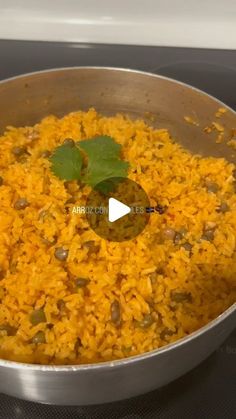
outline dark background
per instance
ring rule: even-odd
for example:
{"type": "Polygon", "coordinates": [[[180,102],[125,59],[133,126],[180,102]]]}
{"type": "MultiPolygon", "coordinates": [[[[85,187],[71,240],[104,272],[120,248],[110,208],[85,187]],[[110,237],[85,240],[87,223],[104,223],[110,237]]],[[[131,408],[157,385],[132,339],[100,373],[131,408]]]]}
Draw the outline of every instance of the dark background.
{"type": "MultiPolygon", "coordinates": [[[[236,51],[176,48],[148,47],[113,45],[105,45],[39,42],[12,41],[0,40],[0,79],[28,72],[50,68],[76,66],[105,66],[130,68],[153,72],[185,82],[206,91],[236,109],[236,51]]],[[[143,396],[113,404],[90,407],[62,407],[41,405],[34,403],[22,401],[0,394],[0,419],[130,419],[236,419],[236,330],[227,340],[222,347],[197,368],[166,387],[143,396]]]]}
{"type": "Polygon", "coordinates": [[[232,107],[236,107],[236,51],[182,48],[112,45],[79,44],[73,43],[65,43],[12,41],[0,40],[0,79],[6,78],[19,74],[44,69],[73,66],[103,66],[122,67],[142,70],[160,74],[191,84],[213,95],[225,102],[232,107]]]}

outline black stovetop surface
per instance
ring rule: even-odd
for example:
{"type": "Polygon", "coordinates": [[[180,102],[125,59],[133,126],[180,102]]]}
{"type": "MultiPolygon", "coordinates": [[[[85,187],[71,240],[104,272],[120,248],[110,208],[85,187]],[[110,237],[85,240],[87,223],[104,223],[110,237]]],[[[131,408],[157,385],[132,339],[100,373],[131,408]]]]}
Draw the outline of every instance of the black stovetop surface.
{"type": "MultiPolygon", "coordinates": [[[[0,79],[37,70],[60,67],[79,66],[100,66],[123,67],[148,71],[177,79],[199,88],[215,96],[236,110],[236,51],[211,50],[179,48],[148,47],[113,45],[104,45],[65,43],[13,41],[0,40],[0,79]]],[[[77,407],[49,406],[23,401],[4,395],[0,395],[0,419],[134,419],[236,419],[236,330],[220,348],[202,364],[181,378],[165,387],[145,395],[128,400],[105,405],[89,407],[77,407]]]]}

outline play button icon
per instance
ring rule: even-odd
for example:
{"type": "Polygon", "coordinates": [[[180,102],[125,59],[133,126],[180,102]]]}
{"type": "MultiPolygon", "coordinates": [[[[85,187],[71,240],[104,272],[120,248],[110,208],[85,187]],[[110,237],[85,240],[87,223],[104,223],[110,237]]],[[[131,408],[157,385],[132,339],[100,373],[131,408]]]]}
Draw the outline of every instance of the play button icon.
{"type": "Polygon", "coordinates": [[[150,215],[148,211],[150,205],[148,197],[141,185],[127,178],[111,178],[101,182],[94,187],[87,198],[86,207],[86,215],[89,226],[93,229],[96,234],[102,238],[111,241],[120,242],[133,239],[143,231],[149,220],[150,215]]]}
{"type": "Polygon", "coordinates": [[[114,222],[123,217],[131,212],[131,208],[114,198],[109,198],[109,203],[108,216],[109,222],[114,222]]]}

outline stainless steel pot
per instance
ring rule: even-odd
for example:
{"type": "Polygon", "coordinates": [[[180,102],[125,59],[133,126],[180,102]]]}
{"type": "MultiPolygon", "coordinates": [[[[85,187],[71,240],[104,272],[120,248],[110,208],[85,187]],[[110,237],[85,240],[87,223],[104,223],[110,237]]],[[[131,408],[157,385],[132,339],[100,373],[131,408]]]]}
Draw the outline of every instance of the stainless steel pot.
{"type": "MultiPolygon", "coordinates": [[[[24,125],[36,123],[44,116],[51,113],[61,115],[73,110],[86,109],[92,106],[103,113],[112,114],[124,111],[132,116],[144,118],[147,112],[156,116],[156,126],[167,127],[176,139],[192,151],[208,155],[225,157],[229,160],[235,161],[232,151],[225,143],[215,144],[215,136],[207,135],[203,132],[203,128],[211,123],[218,108],[225,105],[205,93],[179,82],[151,74],[136,71],[110,68],[92,68],[80,67],[39,72],[9,79],[0,83],[0,132],[8,125],[24,125]],[[189,116],[198,121],[200,126],[190,125],[184,121],[184,116],[189,116]]],[[[215,320],[191,335],[160,349],[127,359],[91,365],[69,366],[45,366],[24,364],[0,360],[0,391],[21,398],[38,402],[69,405],[87,405],[115,401],[144,393],[162,386],[182,375],[197,365],[216,349],[227,337],[236,325],[236,303],[215,320]]],[[[229,134],[231,129],[236,127],[236,113],[229,108],[222,121],[225,126],[225,134],[229,134]]]]}

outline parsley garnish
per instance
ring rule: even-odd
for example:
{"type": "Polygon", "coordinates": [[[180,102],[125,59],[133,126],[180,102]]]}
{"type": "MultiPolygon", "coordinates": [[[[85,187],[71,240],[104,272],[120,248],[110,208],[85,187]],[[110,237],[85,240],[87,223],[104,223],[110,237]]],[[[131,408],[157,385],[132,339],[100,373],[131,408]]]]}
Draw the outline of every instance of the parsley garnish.
{"type": "Polygon", "coordinates": [[[50,160],[52,164],[51,168],[54,174],[58,177],[63,180],[70,181],[81,178],[81,172],[83,160],[80,150],[76,147],[72,147],[69,145],[61,145],[55,149],[53,154],[50,160]]]}
{"type": "Polygon", "coordinates": [[[95,138],[84,140],[76,143],[74,147],[71,147],[71,145],[65,144],[56,148],[50,160],[52,164],[51,169],[56,176],[65,181],[78,180],[85,184],[89,185],[94,188],[98,184],[102,182],[104,191],[108,191],[111,186],[108,179],[113,178],[126,178],[129,165],[129,163],[120,159],[121,145],[116,143],[113,138],[106,136],[101,136],[95,138]]]}

